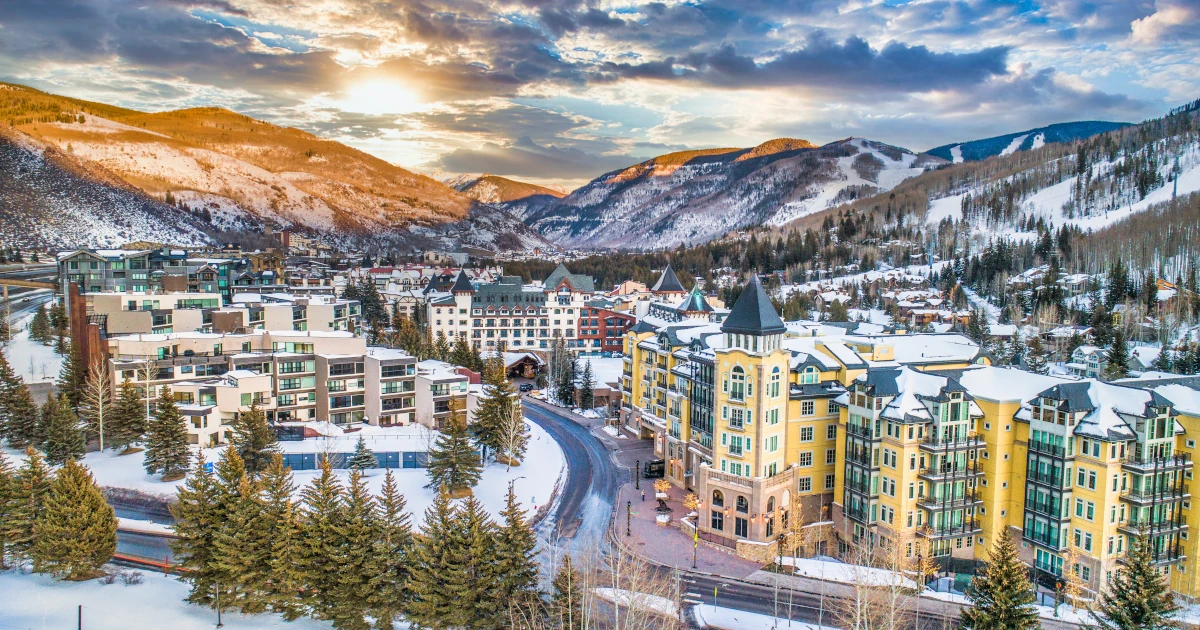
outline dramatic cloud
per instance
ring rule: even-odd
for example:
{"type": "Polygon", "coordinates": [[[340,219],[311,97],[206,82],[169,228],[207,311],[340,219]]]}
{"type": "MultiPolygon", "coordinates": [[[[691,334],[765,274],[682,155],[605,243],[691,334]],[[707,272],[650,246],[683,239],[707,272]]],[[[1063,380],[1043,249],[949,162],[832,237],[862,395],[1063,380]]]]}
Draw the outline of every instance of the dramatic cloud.
{"type": "Polygon", "coordinates": [[[752,145],[781,134],[821,143],[854,134],[922,150],[941,143],[1081,118],[1135,120],[1200,94],[1200,75],[1195,68],[1200,0],[930,0],[905,4],[855,0],[715,0],[669,3],[652,0],[322,0],[42,0],[0,2],[0,77],[46,90],[151,110],[214,104],[315,132],[424,171],[487,172],[574,185],[663,151],[688,147],[752,145]]]}

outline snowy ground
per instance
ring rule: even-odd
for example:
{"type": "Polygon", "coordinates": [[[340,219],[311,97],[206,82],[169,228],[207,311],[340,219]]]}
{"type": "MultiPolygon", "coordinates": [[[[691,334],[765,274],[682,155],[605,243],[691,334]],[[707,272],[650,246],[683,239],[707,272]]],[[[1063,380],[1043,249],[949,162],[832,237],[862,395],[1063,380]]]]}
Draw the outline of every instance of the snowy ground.
{"type": "MultiPolygon", "coordinates": [[[[504,465],[494,463],[485,468],[481,481],[475,489],[475,495],[490,513],[497,516],[503,508],[509,481],[517,480],[514,487],[519,501],[532,512],[549,500],[565,469],[565,458],[557,444],[540,426],[527,421],[530,431],[530,443],[523,465],[506,470],[504,465]]],[[[174,497],[177,489],[184,481],[164,482],[146,473],[143,467],[144,452],[121,456],[110,451],[87,453],[82,463],[89,467],[100,486],[131,489],[151,495],[174,497]]],[[[434,491],[424,487],[428,480],[426,469],[393,469],[396,480],[407,501],[414,523],[420,523],[425,510],[431,505],[435,497],[434,491]]],[[[342,438],[331,438],[279,443],[283,450],[299,452],[322,452],[321,444],[331,441],[342,442],[330,449],[334,452],[352,452],[357,435],[349,434],[342,438]]],[[[394,429],[377,429],[372,433],[365,433],[370,447],[385,450],[384,442],[413,439],[411,426],[394,429]],[[394,438],[388,435],[388,431],[396,431],[394,438]]],[[[378,493],[385,478],[384,469],[367,470],[367,483],[372,492],[378,493]]],[[[320,471],[293,471],[298,496],[301,488],[320,475],[320,471]]],[[[204,449],[206,461],[217,462],[223,448],[204,449]]],[[[5,449],[5,453],[19,464],[25,456],[13,449],[5,449]]],[[[348,481],[349,470],[337,470],[336,475],[344,484],[348,481]]]]}
{"type": "Polygon", "coordinates": [[[54,352],[53,346],[47,346],[29,339],[28,329],[15,333],[11,342],[4,344],[3,349],[6,357],[14,371],[28,383],[52,381],[57,378],[64,358],[54,352]]]}
{"type": "Polygon", "coordinates": [[[581,357],[579,360],[579,370],[582,371],[585,364],[590,362],[592,367],[595,383],[599,386],[605,386],[611,384],[618,384],[621,373],[623,369],[623,359],[620,357],[614,357],[608,358],[596,356],[594,357],[581,357]]]}
{"type": "MultiPolygon", "coordinates": [[[[0,574],[0,630],[11,630],[76,628],[79,614],[78,606],[82,605],[82,627],[92,630],[192,630],[209,629],[215,626],[215,611],[186,603],[188,585],[173,578],[152,572],[143,572],[143,584],[125,585],[120,581],[106,586],[97,580],[81,582],[59,582],[48,576],[35,574],[20,574],[11,571],[0,574]]],[[[251,630],[286,628],[290,630],[325,630],[332,626],[328,623],[304,619],[288,622],[278,615],[268,614],[246,616],[230,612],[223,612],[223,622],[230,627],[251,630]]]]}
{"type": "Polygon", "coordinates": [[[845,563],[830,559],[784,557],[781,562],[785,566],[794,566],[794,570],[797,575],[833,582],[874,586],[897,584],[908,588],[917,589],[917,583],[889,570],[845,563]]]}
{"type": "Polygon", "coordinates": [[[837,630],[830,626],[823,626],[795,621],[790,622],[785,618],[775,618],[765,615],[704,604],[695,606],[694,611],[698,621],[702,627],[711,629],[728,630],[774,630],[778,628],[790,628],[794,630],[837,630]]]}

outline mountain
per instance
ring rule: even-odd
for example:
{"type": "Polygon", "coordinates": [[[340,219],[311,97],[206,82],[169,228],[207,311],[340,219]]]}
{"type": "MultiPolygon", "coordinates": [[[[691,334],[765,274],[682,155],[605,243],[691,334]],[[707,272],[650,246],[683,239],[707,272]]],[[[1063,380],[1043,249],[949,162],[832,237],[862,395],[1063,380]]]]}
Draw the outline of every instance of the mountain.
{"type": "MultiPolygon", "coordinates": [[[[207,218],[209,232],[285,227],[325,237],[327,241],[384,247],[427,246],[452,247],[463,245],[492,249],[504,244],[521,249],[547,246],[544,240],[502,210],[483,204],[435,180],[411,172],[347,146],[296,129],[280,127],[216,107],[147,113],[49,94],[23,86],[0,83],[0,121],[7,121],[11,132],[28,139],[27,145],[56,149],[151,196],[171,199],[207,218]]],[[[2,226],[19,233],[22,225],[2,226]]]]}
{"type": "Polygon", "coordinates": [[[669,153],[624,169],[605,174],[560,199],[551,201],[526,216],[525,221],[546,237],[562,246],[640,249],[662,248],[708,241],[730,231],[763,224],[780,224],[855,198],[891,188],[903,180],[945,161],[931,156],[919,156],[907,150],[859,138],[851,138],[818,147],[805,140],[781,138],[750,148],[722,148],[669,153]]]}
{"type": "Polygon", "coordinates": [[[1054,124],[1044,127],[983,139],[943,145],[930,150],[926,153],[954,163],[979,160],[994,156],[1008,155],[1015,152],[1039,148],[1047,143],[1070,142],[1087,138],[1102,133],[1129,126],[1129,123],[1098,121],[1080,121],[1054,124]]]}
{"type": "Polygon", "coordinates": [[[523,220],[556,200],[566,196],[566,192],[493,175],[484,174],[478,177],[459,177],[447,183],[453,188],[479,202],[498,207],[523,220]]]}

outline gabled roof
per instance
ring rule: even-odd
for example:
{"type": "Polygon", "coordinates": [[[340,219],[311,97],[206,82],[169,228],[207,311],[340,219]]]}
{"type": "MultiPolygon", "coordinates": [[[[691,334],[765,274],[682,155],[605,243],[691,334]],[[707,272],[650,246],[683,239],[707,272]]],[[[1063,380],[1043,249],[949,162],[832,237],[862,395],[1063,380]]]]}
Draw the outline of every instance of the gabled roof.
{"type": "Polygon", "coordinates": [[[545,279],[544,286],[546,290],[555,290],[561,283],[565,279],[575,291],[589,293],[594,292],[594,281],[592,277],[584,274],[575,274],[570,272],[561,262],[550,275],[545,279]]]}
{"type": "Polygon", "coordinates": [[[727,333],[757,335],[782,334],[786,332],[786,327],[771,303],[756,273],[740,295],[721,327],[721,331],[727,333]]]}
{"type": "Polygon", "coordinates": [[[471,283],[465,271],[460,271],[451,289],[451,293],[466,292],[475,293],[475,288],[471,283]]]}
{"type": "Polygon", "coordinates": [[[699,290],[698,286],[695,286],[689,294],[675,309],[680,312],[701,312],[708,313],[713,312],[713,309],[708,303],[704,296],[699,290]]]}
{"type": "Polygon", "coordinates": [[[668,264],[651,290],[654,292],[668,292],[672,293],[676,292],[681,293],[686,291],[679,280],[670,264],[668,264]]]}

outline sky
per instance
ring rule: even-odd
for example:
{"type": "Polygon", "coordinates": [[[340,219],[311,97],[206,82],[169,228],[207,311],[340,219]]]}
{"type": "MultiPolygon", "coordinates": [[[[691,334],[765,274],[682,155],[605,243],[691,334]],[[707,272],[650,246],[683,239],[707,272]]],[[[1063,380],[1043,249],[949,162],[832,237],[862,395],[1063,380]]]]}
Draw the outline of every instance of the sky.
{"type": "Polygon", "coordinates": [[[490,173],[570,189],[600,175],[666,152],[711,147],[749,147],[776,137],[802,138],[820,144],[856,135],[920,151],[950,142],[982,138],[1070,120],[1140,121],[1200,96],[1200,0],[732,0],[647,2],[635,0],[0,0],[0,78],[52,92],[150,111],[215,105],[341,141],[414,171],[438,175],[490,173]]]}

